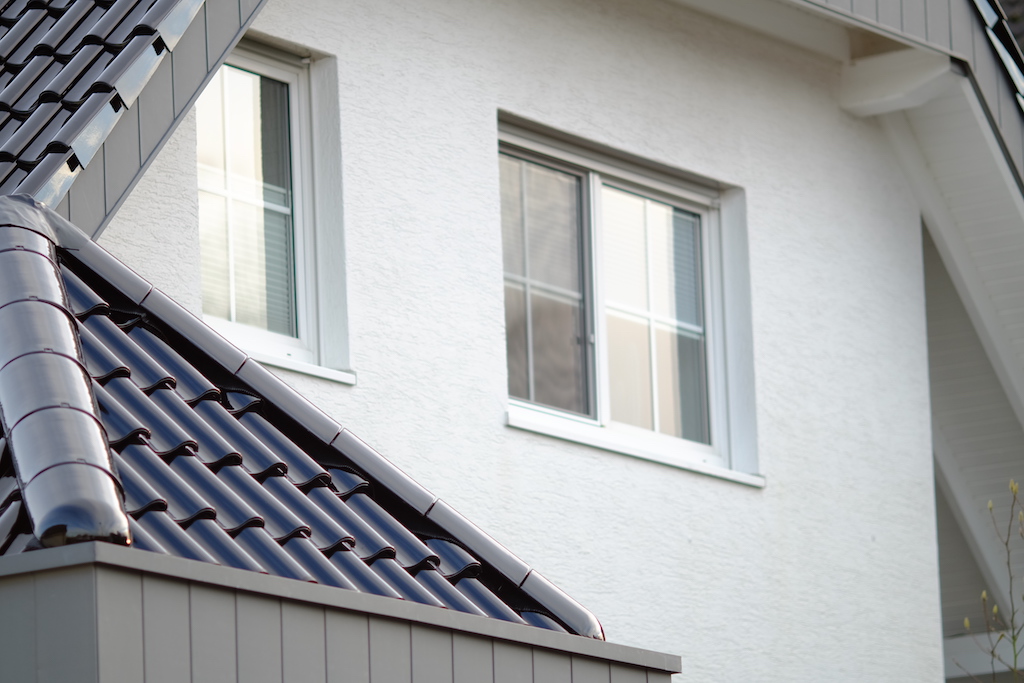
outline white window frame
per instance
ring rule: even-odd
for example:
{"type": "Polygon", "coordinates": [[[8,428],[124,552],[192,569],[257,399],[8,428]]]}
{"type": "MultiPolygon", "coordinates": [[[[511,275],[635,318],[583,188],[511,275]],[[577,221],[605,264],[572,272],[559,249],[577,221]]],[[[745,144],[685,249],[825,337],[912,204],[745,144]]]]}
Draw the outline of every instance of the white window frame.
{"type": "Polygon", "coordinates": [[[588,248],[584,252],[589,298],[587,315],[594,321],[591,349],[595,413],[593,418],[509,397],[507,425],[754,486],[765,485],[757,467],[753,399],[752,349],[750,344],[749,289],[746,259],[746,234],[742,192],[698,183],[678,175],[618,157],[550,133],[503,122],[499,128],[500,150],[527,159],[538,157],[575,168],[586,184],[584,215],[590,216],[583,227],[588,248]],[[703,281],[704,328],[710,445],[612,421],[609,385],[607,315],[604,287],[605,257],[602,248],[602,190],[604,186],[620,189],[696,214],[700,220],[703,281]],[[726,244],[728,236],[742,238],[740,245],[726,244]]]}
{"type": "MultiPolygon", "coordinates": [[[[336,294],[344,291],[344,251],[340,225],[325,225],[316,216],[341,216],[338,201],[331,193],[316,192],[316,179],[323,185],[340,185],[338,157],[341,149],[335,149],[334,159],[327,158],[337,143],[337,135],[329,132],[337,129],[338,113],[336,80],[331,78],[336,69],[333,59],[302,57],[244,40],[225,60],[225,64],[285,83],[289,86],[289,115],[291,154],[292,219],[295,289],[296,337],[290,336],[204,314],[204,321],[255,359],[265,364],[349,384],[355,384],[355,374],[348,364],[346,297],[336,294]],[[323,311],[330,311],[334,325],[324,325],[320,319],[323,311]],[[314,139],[325,148],[325,154],[315,155],[314,139]],[[331,290],[335,295],[329,302],[326,295],[331,290]]],[[[204,191],[221,194],[215,189],[200,187],[204,191]]]]}

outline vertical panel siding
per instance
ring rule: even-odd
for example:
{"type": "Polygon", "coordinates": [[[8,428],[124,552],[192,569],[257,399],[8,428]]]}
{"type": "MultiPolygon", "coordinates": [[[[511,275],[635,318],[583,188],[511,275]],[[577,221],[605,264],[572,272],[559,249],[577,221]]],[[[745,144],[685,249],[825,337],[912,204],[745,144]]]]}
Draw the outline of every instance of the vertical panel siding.
{"type": "Polygon", "coordinates": [[[165,57],[141,94],[135,106],[138,107],[140,120],[140,148],[142,160],[148,159],[169,129],[174,119],[174,109],[172,79],[172,60],[165,57]]]}
{"type": "Polygon", "coordinates": [[[969,58],[973,55],[973,41],[977,23],[974,10],[969,3],[961,0],[950,0],[950,18],[952,50],[961,56],[969,58]]]}
{"type": "MultiPolygon", "coordinates": [[[[951,49],[950,20],[950,0],[924,0],[927,25],[927,41],[946,49],[951,49]]],[[[958,3],[962,0],[951,0],[958,3]]]]}
{"type": "Polygon", "coordinates": [[[1003,123],[1001,127],[1005,144],[1013,161],[1013,166],[1020,170],[1022,165],[1022,141],[1021,118],[1015,96],[1010,87],[1004,86],[999,88],[1000,98],[999,102],[1000,118],[1003,123]]]}
{"type": "Polygon", "coordinates": [[[3,605],[3,613],[8,617],[0,619],[0,659],[5,676],[14,681],[28,681],[33,680],[36,668],[36,641],[35,579],[31,576],[17,576],[0,580],[0,605],[3,605]],[[17,618],[9,617],[17,614],[17,618]]]}
{"type": "Polygon", "coordinates": [[[925,41],[927,37],[927,25],[925,9],[925,0],[902,0],[902,31],[907,34],[925,41]]]}
{"type": "Polygon", "coordinates": [[[411,683],[412,676],[411,661],[411,640],[410,625],[406,623],[373,617],[369,618],[370,649],[370,683],[411,683]]]}
{"type": "Polygon", "coordinates": [[[615,664],[610,665],[610,677],[611,683],[647,683],[647,672],[639,668],[615,664]]]}
{"type": "Polygon", "coordinates": [[[452,638],[453,644],[454,679],[455,683],[493,683],[493,661],[492,640],[459,633],[455,633],[452,638]]]}
{"type": "Polygon", "coordinates": [[[321,683],[326,680],[325,617],[324,608],[283,601],[281,608],[282,656],[283,678],[289,683],[321,683]]]}
{"type": "Polygon", "coordinates": [[[851,11],[852,7],[851,0],[827,0],[829,5],[846,11],[851,11]]]}
{"type": "Polygon", "coordinates": [[[46,571],[35,576],[35,601],[36,679],[39,683],[63,683],[69,681],[84,683],[98,681],[97,624],[95,585],[95,569],[89,566],[46,571]],[[58,646],[60,656],[55,656],[58,646]]]}
{"type": "Polygon", "coordinates": [[[878,0],[853,0],[852,7],[852,12],[857,15],[868,19],[872,21],[877,21],[878,13],[878,0]]]}
{"type": "Polygon", "coordinates": [[[985,36],[979,33],[975,38],[974,49],[974,58],[972,62],[974,73],[986,102],[992,114],[998,123],[998,94],[997,89],[1000,84],[1000,79],[1004,78],[1002,71],[1002,65],[998,63],[992,49],[991,44],[985,36]]]}
{"type": "Polygon", "coordinates": [[[221,683],[225,681],[235,681],[237,677],[236,660],[236,613],[235,594],[230,591],[216,589],[197,584],[191,584],[189,594],[190,615],[192,683],[221,683]]]}
{"type": "Polygon", "coordinates": [[[370,678],[369,641],[369,628],[368,619],[365,615],[361,615],[328,610],[326,616],[327,680],[331,683],[369,683],[370,678]]]}
{"type": "Polygon", "coordinates": [[[182,112],[209,71],[207,67],[206,26],[205,5],[199,11],[189,28],[185,32],[171,55],[173,75],[174,109],[176,116],[182,112]]]}
{"type": "Polygon", "coordinates": [[[243,22],[247,21],[256,9],[259,4],[260,0],[241,0],[240,5],[241,17],[243,22]]]}
{"type": "Polygon", "coordinates": [[[146,683],[172,683],[189,680],[191,675],[190,666],[190,640],[189,585],[184,582],[148,575],[143,577],[142,586],[145,671],[146,683]]]}
{"type": "Polygon", "coordinates": [[[248,683],[282,683],[281,623],[281,605],[280,600],[240,593],[236,597],[236,617],[238,680],[248,683]]]}
{"type": "Polygon", "coordinates": [[[99,671],[101,681],[144,681],[143,598],[142,577],[139,573],[115,570],[101,570],[96,573],[96,603],[99,607],[97,615],[97,628],[99,671]]]}
{"type": "Polygon", "coordinates": [[[892,0],[879,0],[878,7],[878,22],[896,31],[902,31],[902,8],[900,2],[892,0]]]}
{"type": "Polygon", "coordinates": [[[570,658],[547,650],[539,649],[534,649],[533,656],[534,683],[572,683],[572,674],[570,658]]]}
{"type": "Polygon", "coordinates": [[[454,675],[453,670],[453,650],[452,635],[450,631],[413,625],[411,631],[411,646],[413,679],[414,683],[452,683],[454,675]]]}
{"type": "Polygon", "coordinates": [[[571,660],[572,674],[572,679],[573,683],[610,683],[610,668],[608,663],[588,658],[572,656],[571,660]]]}
{"type": "Polygon", "coordinates": [[[214,67],[227,50],[241,26],[239,0],[206,0],[207,22],[207,73],[214,67]]]}
{"type": "Polygon", "coordinates": [[[106,203],[107,207],[113,207],[127,189],[141,168],[139,117],[139,106],[134,106],[123,113],[104,145],[105,152],[104,156],[106,203]]]}
{"type": "Polygon", "coordinates": [[[106,214],[105,198],[104,155],[104,149],[102,145],[88,167],[82,170],[76,180],[69,194],[70,220],[88,234],[100,224],[106,214]]]}
{"type": "Polygon", "coordinates": [[[532,650],[527,647],[499,641],[494,641],[493,646],[494,670],[494,683],[532,683],[533,679],[532,662],[532,650]]]}

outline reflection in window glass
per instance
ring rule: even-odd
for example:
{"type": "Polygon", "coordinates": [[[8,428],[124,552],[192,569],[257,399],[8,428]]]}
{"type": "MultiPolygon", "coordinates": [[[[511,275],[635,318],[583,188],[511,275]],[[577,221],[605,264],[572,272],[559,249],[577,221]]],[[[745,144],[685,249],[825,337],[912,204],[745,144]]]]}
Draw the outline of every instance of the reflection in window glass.
{"type": "Polygon", "coordinates": [[[220,69],[197,103],[198,161],[203,299],[204,313],[290,336],[297,336],[289,104],[289,85],[227,64],[220,69]]]}
{"type": "Polygon", "coordinates": [[[669,205],[606,185],[602,190],[603,223],[602,228],[607,288],[606,301],[611,419],[702,443],[710,443],[703,315],[699,217],[669,205]]]}
{"type": "Polygon", "coordinates": [[[500,164],[502,220],[506,291],[506,328],[510,396],[585,415],[591,412],[587,384],[588,360],[585,329],[586,322],[582,267],[581,178],[573,174],[502,154],[500,164]]]}

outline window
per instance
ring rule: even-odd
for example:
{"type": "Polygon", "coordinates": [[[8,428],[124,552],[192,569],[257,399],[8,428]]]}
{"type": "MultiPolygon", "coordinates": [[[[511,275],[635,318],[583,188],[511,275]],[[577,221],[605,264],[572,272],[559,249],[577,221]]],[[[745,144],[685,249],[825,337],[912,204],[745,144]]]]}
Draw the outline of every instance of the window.
{"type": "MultiPolygon", "coordinates": [[[[730,377],[750,376],[751,358],[727,359],[722,212],[721,187],[704,186],[678,176],[505,124],[499,154],[510,425],[683,466],[750,468],[749,460],[731,453],[732,421],[753,421],[748,398],[736,398],[730,406],[730,377]]],[[[737,343],[749,334],[749,316],[736,332],[737,343]]],[[[749,290],[739,308],[749,311],[749,290]]],[[[750,443],[749,433],[736,441],[750,443]]],[[[737,299],[735,281],[729,292],[737,299]]]]}
{"type": "MultiPolygon", "coordinates": [[[[201,274],[204,318],[214,327],[259,360],[281,367],[330,376],[326,365],[347,369],[347,349],[343,340],[327,343],[336,330],[322,330],[317,317],[319,289],[336,292],[330,301],[331,316],[344,318],[343,302],[338,304],[340,252],[325,251],[331,267],[317,267],[317,247],[333,245],[323,226],[314,226],[314,214],[340,215],[340,211],[313,191],[313,177],[335,177],[325,159],[313,160],[312,143],[319,128],[332,125],[322,110],[316,114],[310,80],[318,62],[250,45],[236,50],[213,78],[196,103],[201,274]],[[322,349],[341,347],[343,352],[322,353],[322,349]]],[[[338,108],[322,96],[324,111],[338,108]]]]}

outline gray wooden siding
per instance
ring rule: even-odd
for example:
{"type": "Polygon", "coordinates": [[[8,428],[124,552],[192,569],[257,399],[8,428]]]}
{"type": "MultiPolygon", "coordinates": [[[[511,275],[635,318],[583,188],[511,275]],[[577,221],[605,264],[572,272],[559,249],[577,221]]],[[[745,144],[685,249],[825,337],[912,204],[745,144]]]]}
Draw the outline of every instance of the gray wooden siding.
{"type": "Polygon", "coordinates": [[[166,140],[191,108],[202,88],[238,41],[265,0],[207,0],[169,57],[165,57],[136,102],[122,116],[92,162],[79,176],[57,210],[87,233],[96,237],[151,163],[166,140]]]}
{"type": "Polygon", "coordinates": [[[121,568],[92,564],[0,577],[0,654],[5,680],[134,683],[231,681],[285,683],[669,683],[670,674],[605,660],[431,626],[121,568]]]}
{"type": "Polygon", "coordinates": [[[969,64],[981,98],[1001,139],[1008,162],[1016,174],[1018,184],[1024,192],[1024,115],[1017,103],[1015,90],[986,34],[984,25],[973,6],[973,0],[790,0],[795,4],[841,16],[870,30],[887,32],[908,41],[943,51],[964,60],[969,64]]]}

